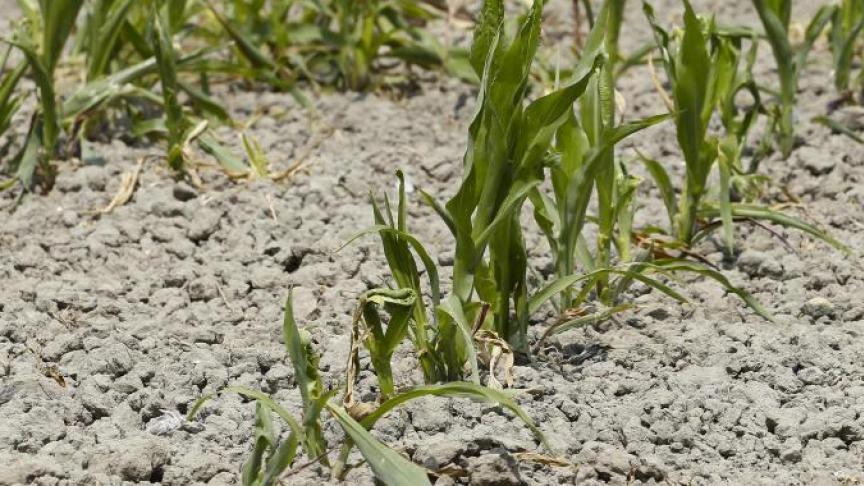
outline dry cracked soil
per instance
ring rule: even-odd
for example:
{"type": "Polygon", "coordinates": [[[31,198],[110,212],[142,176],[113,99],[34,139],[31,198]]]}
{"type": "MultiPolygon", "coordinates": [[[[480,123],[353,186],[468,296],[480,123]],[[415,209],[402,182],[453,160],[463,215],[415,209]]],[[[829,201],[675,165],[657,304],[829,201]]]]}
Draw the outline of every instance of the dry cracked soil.
{"type": "MultiPolygon", "coordinates": [[[[380,249],[371,237],[335,252],[350,235],[372,223],[367,192],[394,194],[396,168],[404,170],[411,184],[444,199],[457,186],[475,90],[458,82],[427,76],[418,92],[399,99],[382,94],[322,94],[313,100],[321,118],[313,120],[286,95],[228,90],[222,98],[238,119],[258,118],[250,130],[278,167],[303,158],[308,165],[288,183],[232,183],[213,170],[202,170],[203,189],[175,181],[159,162],[146,162],[133,200],[100,217],[89,212],[106,205],[138,159],[161,149],[108,136],[92,145],[82,165],[62,164],[55,189],[45,196],[28,195],[14,212],[3,212],[0,241],[0,485],[238,484],[241,464],[250,451],[254,406],[229,393],[208,403],[196,421],[183,421],[194,399],[230,384],[264,390],[296,413],[300,404],[281,338],[282,304],[293,286],[297,320],[312,333],[326,383],[338,387],[344,375],[351,314],[359,293],[386,282],[388,276],[380,249]]],[[[719,241],[707,240],[698,250],[722,267],[735,283],[750,291],[778,317],[768,324],[711,281],[688,278],[678,284],[693,302],[682,306],[644,288],[633,291],[636,309],[616,321],[574,330],[553,338],[540,353],[514,366],[518,402],[538,423],[555,450],[578,467],[560,467],[526,460],[522,452],[541,451],[535,438],[502,408],[455,399],[427,398],[409,404],[380,422],[375,435],[428,468],[461,471],[461,477],[441,477],[436,484],[735,484],[842,485],[864,482],[864,284],[859,261],[794,232],[775,229],[788,243],[761,228],[741,226],[735,255],[724,258],[719,241]]],[[[788,161],[775,157],[763,162],[764,171],[798,201],[789,210],[828,229],[859,255],[864,248],[864,147],[808,121],[832,100],[830,53],[820,44],[802,78],[798,128],[801,142],[788,161]]],[[[446,228],[412,191],[409,224],[447,272],[452,244],[446,228]]],[[[621,148],[621,157],[632,159],[634,146],[682,172],[672,124],[664,124],[630,138],[621,148]]],[[[663,110],[647,71],[637,67],[619,81],[628,117],[635,118],[663,110]]],[[[727,23],[757,23],[749,1],[702,1],[696,7],[727,23]]],[[[550,258],[540,233],[527,233],[535,286],[549,274],[550,258]]],[[[634,1],[622,44],[629,50],[648,39],[648,27],[634,1]]],[[[640,194],[639,220],[662,222],[659,197],[646,181],[640,194]]],[[[394,366],[400,385],[420,382],[412,356],[400,349],[394,366]]],[[[321,484],[330,481],[324,468],[314,464],[285,480],[285,484],[321,484]]],[[[682,12],[676,0],[657,1],[660,20],[669,22],[682,12]]],[[[764,45],[756,74],[773,83],[773,63],[764,45]]],[[[364,368],[357,384],[361,397],[374,397],[374,376],[364,368]]],[[[348,484],[373,484],[367,466],[350,471],[348,484]]],[[[864,123],[861,109],[847,108],[839,113],[852,123],[864,123]]],[[[796,5],[796,17],[806,18],[821,2],[796,5]]],[[[550,317],[540,315],[530,333],[536,338],[550,317]]],[[[334,444],[342,434],[332,422],[324,430],[334,444]]],[[[551,1],[549,9],[566,13],[566,2],[551,1]]]]}

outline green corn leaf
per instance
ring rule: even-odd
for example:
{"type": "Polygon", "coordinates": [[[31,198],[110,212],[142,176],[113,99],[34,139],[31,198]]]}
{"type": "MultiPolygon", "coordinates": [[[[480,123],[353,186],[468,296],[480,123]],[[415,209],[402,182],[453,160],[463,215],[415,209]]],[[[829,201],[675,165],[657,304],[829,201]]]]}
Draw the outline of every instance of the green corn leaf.
{"type": "MultiPolygon", "coordinates": [[[[0,81],[0,135],[6,132],[11,122],[14,115],[19,109],[21,102],[21,97],[16,94],[15,90],[27,67],[26,62],[20,62],[18,66],[3,75],[2,83],[0,81]]],[[[5,58],[2,66],[5,68],[5,58]]]]}
{"type": "Polygon", "coordinates": [[[229,36],[235,43],[239,51],[248,62],[256,69],[262,69],[275,70],[276,66],[270,58],[256,47],[254,42],[249,39],[236,29],[232,22],[219,12],[212,3],[208,2],[208,6],[214,16],[229,36]]]}
{"type": "Polygon", "coordinates": [[[844,1],[833,7],[831,21],[831,41],[834,58],[835,86],[841,92],[849,88],[850,73],[857,40],[864,26],[864,11],[854,2],[844,1]]]}
{"type": "Polygon", "coordinates": [[[862,138],[854,131],[847,126],[829,117],[822,115],[811,118],[811,121],[817,123],[824,125],[832,130],[843,134],[860,144],[864,144],[864,138],[862,138]]]}
{"type": "Polygon", "coordinates": [[[398,406],[411,400],[425,396],[434,396],[467,398],[486,403],[492,403],[500,405],[507,409],[517,417],[529,428],[548,451],[552,451],[544,436],[535,423],[513,399],[510,393],[500,390],[495,390],[471,382],[451,382],[442,384],[417,386],[404,391],[384,402],[380,406],[361,421],[364,428],[369,429],[382,417],[398,406]]]}
{"type": "Polygon", "coordinates": [[[433,299],[435,306],[440,299],[440,280],[438,274],[437,267],[433,259],[419,240],[411,234],[398,230],[386,225],[376,225],[363,230],[349,237],[343,245],[336,249],[336,253],[358,239],[370,234],[381,233],[392,235],[404,240],[409,244],[421,260],[428,276],[433,299]]]}
{"type": "Polygon", "coordinates": [[[106,7],[105,3],[111,3],[103,21],[98,25],[94,26],[96,32],[90,32],[91,44],[87,60],[87,80],[92,81],[106,74],[113,53],[131,8],[135,4],[134,0],[120,0],[109,2],[98,2],[95,8],[101,9],[106,7]]]}
{"type": "Polygon", "coordinates": [[[272,421],[269,410],[258,401],[256,405],[255,423],[254,427],[255,433],[255,439],[252,453],[250,457],[243,466],[241,480],[244,485],[252,486],[257,483],[261,467],[264,462],[264,455],[266,451],[272,447],[275,441],[272,421]]]}
{"type": "Polygon", "coordinates": [[[309,359],[307,352],[307,347],[312,338],[308,332],[300,330],[295,322],[293,312],[292,293],[290,290],[285,304],[283,326],[283,332],[286,350],[290,358],[295,371],[295,381],[302,397],[304,408],[308,408],[318,392],[319,378],[316,369],[308,367],[309,359]]]}
{"type": "Polygon", "coordinates": [[[230,123],[231,119],[230,115],[224,107],[220,103],[213,99],[203,91],[194,85],[178,80],[178,87],[188,95],[193,106],[200,112],[214,117],[218,120],[224,123],[230,123]]]}
{"type": "Polygon", "coordinates": [[[187,415],[187,420],[192,421],[203,406],[209,401],[217,396],[226,392],[236,393],[249,399],[255,400],[278,415],[298,437],[304,437],[303,430],[300,425],[288,411],[263,392],[242,387],[233,386],[229,386],[213,394],[203,396],[197,400],[190,409],[187,415]]]}
{"type": "MultiPolygon", "coordinates": [[[[733,217],[744,218],[750,218],[756,220],[763,220],[802,231],[827,243],[833,247],[847,254],[851,254],[851,250],[845,245],[825,232],[815,226],[795,217],[757,205],[738,203],[732,203],[731,208],[733,217]]],[[[704,211],[705,217],[713,217],[718,213],[718,209],[709,205],[704,211]]]]}
{"type": "Polygon", "coordinates": [[[730,199],[731,189],[731,181],[732,171],[738,157],[738,143],[731,135],[721,140],[718,144],[719,193],[719,210],[722,223],[722,229],[723,239],[728,252],[731,254],[734,248],[733,225],[733,213],[730,199]]]}
{"type": "Polygon", "coordinates": [[[183,139],[187,124],[179,101],[177,97],[178,89],[177,70],[174,49],[171,38],[168,20],[163,18],[164,14],[154,9],[153,16],[153,34],[151,42],[157,65],[162,88],[163,106],[165,113],[165,123],[168,133],[168,148],[167,159],[170,169],[181,173],[184,169],[184,158],[182,148],[183,139]]]}
{"type": "Polygon", "coordinates": [[[536,186],[540,184],[540,180],[526,181],[528,182],[517,181],[512,190],[501,204],[499,209],[494,218],[484,230],[474,239],[479,246],[485,244],[492,236],[498,227],[513,217],[515,213],[521,206],[528,195],[536,186]]]}
{"type": "Polygon", "coordinates": [[[675,220],[678,204],[674,188],[667,172],[660,162],[647,157],[637,150],[637,154],[639,159],[645,166],[649,173],[652,177],[659,190],[668,214],[670,224],[670,228],[674,228],[675,220]]]}
{"type": "Polygon", "coordinates": [[[251,138],[244,133],[242,133],[240,137],[249,164],[252,169],[251,173],[260,178],[269,178],[270,174],[269,169],[269,161],[257,140],[251,138]]]}
{"type": "Polygon", "coordinates": [[[49,0],[38,0],[43,24],[42,61],[47,72],[52,73],[61,55],[67,40],[75,23],[80,9],[83,4],[83,0],[65,0],[61,1],[49,0]]]}
{"type": "Polygon", "coordinates": [[[43,125],[42,130],[42,146],[46,153],[45,157],[49,157],[53,154],[60,130],[60,124],[54,88],[53,71],[43,62],[33,46],[13,41],[5,41],[20,50],[23,54],[29,65],[40,94],[40,103],[42,110],[43,125]]]}
{"type": "Polygon", "coordinates": [[[560,322],[549,326],[537,342],[537,347],[540,347],[545,340],[553,336],[578,327],[595,324],[607,320],[616,314],[626,311],[634,307],[632,304],[622,304],[609,308],[605,309],[599,312],[560,322]]]}
{"type": "Polygon", "coordinates": [[[211,135],[204,133],[196,139],[200,148],[215,158],[217,161],[229,175],[239,176],[248,173],[250,169],[244,162],[219,143],[211,135]]]}
{"type": "Polygon", "coordinates": [[[28,189],[32,187],[34,173],[39,162],[39,154],[42,144],[41,128],[38,124],[38,121],[34,121],[28,134],[26,143],[17,157],[17,168],[15,178],[21,182],[23,187],[28,189]]]}
{"type": "Polygon", "coordinates": [[[456,324],[462,338],[465,352],[467,355],[467,361],[471,370],[471,381],[479,386],[480,382],[479,367],[471,328],[464,314],[461,302],[454,294],[450,294],[438,307],[438,309],[448,315],[456,324]]]}
{"type": "Polygon", "coordinates": [[[678,301],[684,303],[689,302],[686,298],[661,282],[646,276],[642,273],[644,269],[653,268],[649,265],[644,263],[633,263],[630,268],[602,268],[583,275],[574,274],[557,278],[538,291],[530,297],[528,305],[529,312],[533,314],[546,302],[554,296],[580,282],[593,280],[599,276],[610,274],[616,274],[645,283],[647,285],[660,291],[678,301]]]}
{"type": "Polygon", "coordinates": [[[759,315],[769,321],[774,322],[774,316],[763,307],[760,302],[747,292],[735,286],[720,272],[702,264],[688,260],[680,259],[663,259],[647,263],[641,263],[647,268],[653,269],[657,271],[668,272],[679,272],[683,271],[700,275],[710,278],[721,284],[726,290],[736,295],[750,307],[754,311],[759,315]]]}
{"type": "Polygon", "coordinates": [[[814,44],[830,21],[833,11],[832,7],[828,5],[823,5],[817,11],[805,29],[804,39],[801,45],[797,46],[797,54],[796,63],[799,70],[803,69],[814,44]]]}
{"type": "Polygon", "coordinates": [[[340,424],[369,464],[377,478],[385,484],[393,486],[414,486],[431,485],[425,470],[410,461],[376,439],[360,424],[356,421],[340,406],[328,403],[327,408],[340,424]]]}
{"type": "Polygon", "coordinates": [[[63,104],[63,112],[67,118],[74,118],[96,109],[100,106],[121,93],[125,85],[157,71],[156,59],[150,58],[105,77],[89,82],[75,91],[63,104]]]}
{"type": "Polygon", "coordinates": [[[443,206],[431,195],[421,189],[419,191],[424,202],[435,211],[449,229],[452,235],[456,236],[456,227],[452,217],[444,206],[443,206]]]}
{"type": "Polygon", "coordinates": [[[305,444],[307,455],[317,458],[323,454],[326,448],[326,443],[317,417],[323,402],[329,394],[324,393],[323,385],[317,371],[317,356],[310,352],[311,336],[307,331],[298,328],[293,315],[292,295],[290,291],[286,300],[283,324],[283,331],[285,346],[291,360],[294,370],[294,380],[300,392],[304,408],[304,421],[305,430],[301,437],[305,437],[305,444]]]}
{"type": "Polygon", "coordinates": [[[272,455],[267,459],[265,467],[264,475],[261,482],[261,486],[271,486],[277,484],[281,475],[294,461],[299,442],[297,434],[292,431],[287,439],[280,444],[272,455]]]}
{"type": "MultiPolygon", "coordinates": [[[[775,58],[780,62],[791,63],[794,58],[793,51],[789,41],[787,32],[789,23],[789,19],[784,15],[778,16],[778,9],[772,0],[752,0],[765,29],[765,34],[774,52],[775,58]]],[[[781,3],[786,3],[791,7],[791,3],[786,0],[781,0],[781,3]]]]}

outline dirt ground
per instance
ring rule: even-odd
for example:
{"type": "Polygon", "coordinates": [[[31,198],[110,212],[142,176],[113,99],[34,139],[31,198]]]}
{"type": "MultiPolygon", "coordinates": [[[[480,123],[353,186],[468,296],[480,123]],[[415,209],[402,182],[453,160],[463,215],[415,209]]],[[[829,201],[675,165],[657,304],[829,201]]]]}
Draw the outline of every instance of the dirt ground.
{"type": "MultiPolygon", "coordinates": [[[[429,76],[417,94],[397,100],[385,94],[323,94],[313,100],[321,118],[313,121],[287,94],[227,92],[222,100],[240,120],[260,115],[250,130],[278,167],[303,158],[308,166],[288,183],[233,183],[213,170],[202,170],[203,190],[173,180],[159,161],[146,162],[134,200],[101,217],[89,213],[107,204],[138,159],[161,149],[115,140],[94,144],[82,166],[62,165],[55,189],[46,196],[26,196],[16,212],[3,211],[0,243],[0,485],[239,484],[239,470],[250,449],[254,405],[229,394],[209,403],[196,423],[182,418],[196,398],[229,384],[261,389],[298,412],[299,398],[281,340],[282,304],[292,286],[298,322],[312,332],[328,384],[342,383],[349,340],[350,315],[359,293],[386,282],[387,270],[376,240],[370,237],[335,253],[348,236],[372,223],[367,191],[395,193],[395,169],[403,169],[412,185],[446,199],[457,187],[474,93],[470,86],[429,76]]],[[[569,332],[551,340],[549,348],[514,368],[518,399],[559,453],[579,468],[559,467],[518,459],[520,452],[541,451],[533,435],[498,407],[431,397],[411,403],[379,423],[375,434],[432,471],[451,464],[465,473],[456,484],[854,484],[864,481],[864,282],[859,261],[799,234],[777,228],[793,248],[762,228],[740,227],[736,258],[723,258],[719,241],[708,241],[698,249],[778,316],[776,325],[764,321],[712,282],[690,278],[678,285],[694,303],[682,306],[645,289],[633,297],[638,308],[617,321],[569,332]]],[[[809,121],[833,98],[829,52],[820,45],[803,76],[798,129],[802,142],[788,160],[766,159],[763,168],[801,202],[788,211],[821,224],[860,255],[864,247],[864,147],[809,121]]],[[[410,229],[439,257],[445,283],[451,240],[444,224],[411,192],[410,229]]],[[[667,123],[630,138],[620,156],[632,159],[634,146],[682,172],[672,124],[667,123]]],[[[636,68],[619,81],[629,119],[663,110],[646,69],[636,68]]],[[[721,22],[756,24],[750,1],[702,1],[696,9],[716,12],[721,22]]],[[[548,272],[551,259],[540,233],[527,234],[536,286],[548,272]]],[[[647,24],[634,1],[622,46],[630,50],[648,38],[647,24]]],[[[647,181],[643,184],[641,220],[662,217],[662,203],[647,181]]],[[[401,351],[394,368],[403,386],[420,380],[413,358],[401,351]]],[[[329,481],[323,468],[314,465],[285,480],[285,484],[321,484],[329,481]]],[[[658,18],[670,21],[682,11],[676,0],[657,1],[658,18]]],[[[775,82],[767,44],[757,68],[761,80],[775,82]]],[[[350,471],[348,484],[373,484],[367,466],[350,471]]],[[[362,371],[358,390],[371,398],[374,385],[371,372],[362,371]]],[[[795,18],[807,16],[820,2],[796,5],[795,18]]],[[[853,123],[864,115],[857,108],[840,113],[853,123]]],[[[335,443],[342,432],[331,423],[325,433],[335,443]]],[[[549,11],[566,12],[566,2],[552,0],[549,11]]],[[[538,336],[545,323],[540,315],[531,335],[538,336]]]]}

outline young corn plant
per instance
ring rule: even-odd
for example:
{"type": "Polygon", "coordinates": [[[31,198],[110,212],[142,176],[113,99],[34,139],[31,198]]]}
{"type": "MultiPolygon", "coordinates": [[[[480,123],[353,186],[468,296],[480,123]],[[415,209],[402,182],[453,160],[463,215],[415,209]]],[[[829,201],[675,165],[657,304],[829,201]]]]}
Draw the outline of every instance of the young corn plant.
{"type": "Polygon", "coordinates": [[[808,56],[816,40],[831,19],[832,7],[826,5],[819,9],[806,27],[803,40],[799,45],[793,45],[790,39],[790,31],[792,8],[792,0],[752,0],[764,28],[767,39],[772,49],[777,67],[780,87],[777,107],[775,111],[778,146],[784,158],[789,156],[795,145],[795,107],[799,77],[806,64],[808,56]]]}
{"type": "Polygon", "coordinates": [[[40,0],[36,10],[27,2],[21,4],[31,21],[25,32],[13,39],[5,39],[5,42],[16,47],[22,52],[39,91],[39,111],[33,118],[25,145],[19,153],[12,161],[12,168],[23,187],[30,190],[38,167],[43,187],[50,188],[53,182],[54,169],[51,162],[54,157],[61,134],[61,127],[62,114],[55,90],[55,71],[67,42],[73,30],[83,0],[73,0],[60,2],[40,0]]]}
{"type": "Polygon", "coordinates": [[[651,6],[645,2],[644,10],[653,29],[672,91],[677,139],[684,158],[686,168],[679,197],[668,173],[659,162],[647,160],[646,164],[661,192],[669,214],[671,230],[677,244],[688,250],[717,229],[722,229],[727,249],[731,252],[733,244],[733,222],[740,221],[755,223],[762,220],[804,231],[840,249],[844,246],[814,226],[793,217],[756,204],[732,201],[730,180],[734,171],[740,171],[741,150],[755,114],[752,110],[739,117],[735,115],[735,98],[738,91],[745,88],[756,95],[757,91],[746,74],[741,78],[737,73],[740,50],[735,42],[717,31],[713,19],[699,20],[688,0],[684,0],[684,30],[679,34],[672,35],[657,24],[651,6]],[[715,113],[719,114],[726,133],[718,135],[711,133],[709,125],[715,113]],[[708,178],[717,165],[720,183],[713,198],[708,178]]]}
{"type": "MultiPolygon", "coordinates": [[[[680,302],[687,301],[682,295],[653,276],[686,272],[702,275],[715,280],[760,311],[758,303],[711,268],[701,263],[672,257],[645,243],[646,237],[633,229],[633,217],[636,207],[635,193],[642,180],[626,172],[626,166],[615,155],[615,144],[624,137],[671,117],[665,114],[629,123],[620,123],[616,118],[615,104],[613,100],[614,84],[612,72],[603,64],[590,82],[587,90],[557,132],[555,146],[548,169],[552,187],[549,192],[536,188],[531,193],[535,219],[547,238],[555,265],[555,279],[531,299],[533,310],[549,295],[558,294],[557,305],[558,319],[546,329],[538,344],[548,337],[571,328],[603,320],[632,307],[629,303],[621,301],[624,293],[636,280],[680,302]],[[597,224],[596,246],[592,252],[581,231],[589,219],[597,224]],[[597,214],[592,218],[587,216],[588,203],[595,189],[597,194],[597,214]],[[592,288],[601,307],[592,311],[595,306],[588,302],[592,288]],[[577,273],[577,262],[585,273],[577,273]],[[633,249],[635,242],[645,247],[633,249]],[[577,284],[582,286],[578,293],[575,288],[577,284]]],[[[588,45],[604,40],[588,38],[588,45]]],[[[604,45],[608,49],[610,42],[607,31],[604,45]]]]}
{"type": "MultiPolygon", "coordinates": [[[[430,485],[427,471],[385,445],[368,432],[377,421],[402,404],[423,396],[460,397],[499,405],[509,410],[537,434],[541,442],[545,441],[534,423],[509,395],[471,383],[455,382],[437,385],[421,385],[398,391],[392,390],[387,397],[382,393],[379,401],[361,410],[348,405],[352,400],[352,384],[347,386],[342,402],[334,400],[335,390],[327,390],[318,371],[318,356],[312,347],[312,334],[296,325],[294,318],[290,293],[285,306],[283,333],[286,350],[294,369],[294,378],[301,397],[303,415],[299,420],[265,393],[247,388],[230,386],[216,393],[200,397],[189,411],[188,420],[194,420],[208,401],[225,392],[236,393],[256,402],[254,440],[251,455],[242,468],[241,481],[244,486],[267,486],[282,484],[282,478],[296,464],[301,449],[307,460],[330,466],[334,478],[342,478],[347,471],[347,460],[355,446],[370,466],[376,478],[384,484],[400,486],[430,485]],[[332,446],[324,439],[322,413],[326,410],[345,432],[343,443],[332,446]],[[273,412],[288,426],[288,436],[282,439],[273,422],[273,412]],[[331,461],[328,454],[336,448],[341,449],[336,459],[331,461]]],[[[372,291],[362,299],[358,309],[367,318],[374,320],[375,306],[394,304],[399,316],[410,315],[412,290],[399,291],[372,291]]],[[[380,359],[388,352],[376,344],[391,343],[389,337],[401,331],[391,331],[391,326],[403,326],[391,318],[387,326],[386,337],[376,335],[367,339],[372,343],[376,372],[383,363],[380,359]]]]}
{"type": "Polygon", "coordinates": [[[365,90],[379,84],[386,70],[385,63],[397,61],[426,68],[443,67],[452,74],[464,77],[472,76],[462,51],[445,47],[421,27],[440,15],[429,3],[401,0],[373,0],[369,1],[337,0],[302,2],[290,0],[272,1],[266,7],[263,1],[236,0],[230,3],[231,12],[227,13],[210,4],[211,11],[235,44],[238,57],[248,65],[254,78],[291,91],[300,78],[318,84],[352,90],[365,90]]]}
{"type": "MultiPolygon", "coordinates": [[[[838,5],[833,6],[830,24],[830,44],[833,56],[835,87],[842,98],[849,98],[852,91],[850,86],[853,61],[857,51],[860,47],[858,40],[864,26],[864,3],[853,0],[841,0],[838,5]]],[[[855,89],[860,91],[862,87],[862,78],[864,71],[859,70],[855,89]]]]}
{"type": "Polygon", "coordinates": [[[396,172],[399,179],[399,198],[395,217],[389,199],[385,196],[383,211],[374,198],[370,196],[375,226],[360,232],[349,240],[346,245],[367,234],[378,233],[396,290],[373,290],[362,297],[352,327],[354,345],[351,352],[356,353],[362,343],[370,350],[382,392],[385,396],[392,393],[393,381],[389,366],[389,360],[395,347],[408,335],[413,345],[426,383],[433,383],[463,379],[465,367],[470,364],[472,379],[476,384],[480,382],[471,323],[482,309],[479,303],[464,308],[453,295],[441,302],[438,268],[421,242],[408,231],[407,224],[407,204],[404,178],[401,172],[396,172]],[[392,317],[385,333],[381,330],[377,307],[384,307],[392,317]],[[429,281],[424,289],[418,260],[429,281]],[[427,292],[430,297],[431,313],[423,297],[427,292]]]}
{"type": "MultiPolygon", "coordinates": [[[[604,61],[599,55],[603,42],[594,42],[589,45],[569,80],[560,88],[531,102],[527,103],[529,75],[539,41],[540,23],[543,1],[535,1],[510,41],[503,30],[503,2],[490,0],[484,3],[475,33],[470,60],[481,81],[477,112],[470,126],[468,147],[464,159],[464,172],[462,182],[456,194],[443,208],[435,205],[455,237],[456,244],[453,274],[453,293],[463,308],[472,308],[475,296],[492,310],[484,325],[516,350],[527,351],[527,325],[530,312],[527,283],[527,255],[519,215],[527,197],[544,179],[544,162],[555,132],[566,120],[572,105],[586,90],[597,66],[604,61]]],[[[594,27],[605,26],[609,8],[605,4],[594,27]]]]}
{"type": "MultiPolygon", "coordinates": [[[[536,186],[530,193],[535,219],[549,242],[555,264],[556,279],[568,279],[575,273],[577,259],[585,270],[593,273],[584,288],[596,285],[598,296],[606,303],[616,300],[611,293],[616,287],[610,284],[613,243],[621,262],[629,261],[630,237],[632,222],[633,198],[639,180],[629,175],[615,156],[615,145],[629,135],[667,119],[669,115],[661,115],[630,123],[618,123],[616,112],[613,66],[608,62],[603,62],[597,69],[597,74],[591,79],[585,92],[557,131],[552,160],[548,168],[552,186],[551,196],[536,186]],[[582,231],[588,219],[587,208],[594,189],[597,193],[597,238],[593,255],[582,235],[582,231]]],[[[595,29],[587,39],[586,48],[601,50],[604,60],[608,58],[607,52],[616,50],[617,39],[614,28],[595,29]]],[[[577,304],[573,299],[572,290],[568,287],[561,292],[557,307],[561,313],[577,304]]],[[[608,19],[609,24],[620,22],[620,18],[611,15],[608,19]]],[[[622,2],[611,2],[613,6],[620,8],[622,2]]]]}

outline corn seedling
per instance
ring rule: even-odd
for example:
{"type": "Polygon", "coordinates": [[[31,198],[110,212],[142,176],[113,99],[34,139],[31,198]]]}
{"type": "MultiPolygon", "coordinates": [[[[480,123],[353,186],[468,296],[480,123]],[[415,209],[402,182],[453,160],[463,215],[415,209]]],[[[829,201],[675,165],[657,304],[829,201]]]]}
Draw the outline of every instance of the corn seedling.
{"type": "Polygon", "coordinates": [[[806,27],[803,40],[799,45],[792,45],[790,38],[790,32],[792,8],[792,0],[752,0],[758,13],[776,61],[780,86],[778,105],[775,109],[778,145],[784,158],[788,157],[794,147],[795,139],[794,126],[795,106],[800,73],[804,69],[809,54],[815,42],[831,18],[833,9],[829,6],[824,6],[819,9],[806,27]]]}
{"type": "MultiPolygon", "coordinates": [[[[336,448],[328,444],[322,433],[322,413],[325,409],[345,432],[344,442],[336,445],[341,451],[331,467],[334,477],[341,478],[346,471],[347,460],[355,445],[376,476],[384,484],[402,486],[429,485],[427,471],[385,445],[368,432],[378,420],[400,405],[422,396],[461,397],[499,405],[509,410],[532,430],[545,445],[545,441],[534,423],[507,394],[471,383],[455,382],[438,385],[424,385],[397,391],[393,389],[388,396],[382,395],[378,402],[360,410],[351,400],[353,382],[349,381],[341,404],[333,400],[336,390],[326,390],[318,371],[318,357],[313,348],[311,333],[296,326],[290,294],[286,302],[283,333],[286,350],[294,369],[294,378],[301,397],[303,416],[299,421],[287,410],[261,391],[238,387],[229,387],[198,399],[189,412],[188,419],[193,420],[209,400],[222,393],[233,392],[256,402],[254,440],[251,456],[243,466],[241,478],[243,486],[267,486],[279,484],[281,479],[297,461],[300,448],[308,461],[331,465],[328,454],[336,448]],[[271,417],[274,412],[288,427],[288,436],[282,440],[271,417]]],[[[410,314],[412,291],[381,291],[367,294],[358,308],[369,318],[374,311],[372,305],[395,305],[396,313],[387,324],[386,337],[376,336],[369,338],[376,371],[380,371],[383,357],[393,338],[403,330],[391,331],[392,326],[403,327],[405,321],[395,322],[410,314]],[[385,349],[373,346],[387,343],[385,349]]]]}
{"type": "MultiPolygon", "coordinates": [[[[355,345],[351,349],[357,351],[362,340],[359,325],[363,324],[367,329],[379,329],[376,306],[386,305],[400,326],[388,325],[387,338],[370,336],[380,343],[376,346],[382,349],[374,353],[389,356],[395,343],[401,342],[406,332],[410,335],[427,383],[462,379],[466,362],[472,362],[474,380],[479,384],[470,327],[461,305],[453,305],[452,298],[441,304],[438,271],[434,261],[420,241],[407,231],[407,205],[403,175],[397,172],[399,179],[399,199],[395,218],[388,198],[385,198],[385,213],[371,196],[375,226],[359,233],[348,241],[346,245],[366,234],[375,233],[379,235],[389,267],[399,294],[375,291],[362,298],[353,325],[355,345]],[[421,282],[421,273],[415,259],[415,253],[427,275],[433,313],[431,321],[428,315],[426,303],[421,297],[424,292],[421,282]],[[410,318],[406,322],[402,312],[410,308],[410,318]]],[[[386,383],[392,382],[388,365],[376,366],[384,371],[382,380],[386,383]]],[[[382,385],[382,389],[392,389],[392,386],[382,385]]]]}
{"type": "Polygon", "coordinates": [[[423,24],[440,15],[433,7],[425,2],[398,0],[376,0],[359,2],[350,0],[333,0],[313,2],[273,1],[266,6],[264,1],[252,2],[237,0],[231,3],[231,18],[211,4],[211,10],[235,44],[238,57],[247,63],[256,78],[286,89],[292,89],[297,80],[304,79],[317,84],[329,85],[351,90],[367,89],[377,83],[376,72],[383,72],[386,62],[394,60],[427,68],[442,66],[452,73],[466,77],[471,76],[461,51],[447,48],[422,28],[423,24]]]}
{"type": "MultiPolygon", "coordinates": [[[[860,47],[858,40],[864,25],[864,3],[853,0],[843,0],[832,8],[830,28],[830,44],[833,56],[835,87],[842,97],[847,97],[850,90],[851,71],[855,54],[860,47]]],[[[861,90],[861,78],[864,74],[859,70],[856,89],[861,90]]]]}
{"type": "Polygon", "coordinates": [[[54,156],[61,130],[61,113],[56,95],[54,74],[65,46],[72,31],[84,0],[74,0],[59,2],[40,0],[38,4],[38,12],[28,1],[21,4],[28,16],[31,20],[26,33],[19,38],[5,41],[16,47],[23,53],[39,92],[40,104],[40,111],[33,119],[24,148],[13,160],[13,167],[16,171],[16,177],[26,189],[31,187],[34,174],[38,166],[40,170],[44,187],[50,187],[53,179],[53,168],[50,162],[54,156]]]}
{"type": "MultiPolygon", "coordinates": [[[[442,208],[435,205],[453,233],[456,243],[453,273],[453,293],[464,308],[470,308],[474,294],[491,307],[491,315],[487,320],[488,328],[518,351],[526,351],[528,317],[527,256],[519,216],[522,207],[529,194],[544,178],[543,165],[555,131],[566,120],[572,103],[585,92],[599,62],[600,42],[594,42],[593,50],[586,50],[571,79],[560,88],[527,104],[528,79],[538,44],[543,1],[536,1],[521,22],[511,41],[503,30],[503,2],[486,1],[475,31],[470,60],[481,81],[477,111],[469,129],[468,148],[465,155],[463,180],[457,194],[442,208]]],[[[599,15],[597,25],[605,25],[607,10],[605,6],[599,15]]]]}
{"type": "MultiPolygon", "coordinates": [[[[615,157],[615,145],[629,135],[667,119],[666,115],[657,116],[631,123],[617,123],[613,70],[611,63],[604,62],[597,68],[597,73],[590,81],[584,94],[558,130],[552,160],[548,169],[552,185],[551,196],[536,187],[530,193],[535,219],[549,242],[555,264],[555,275],[557,279],[569,278],[575,270],[577,258],[586,271],[601,270],[591,275],[590,283],[596,283],[598,293],[606,303],[614,300],[609,282],[613,242],[621,261],[629,261],[630,236],[632,224],[633,196],[639,183],[638,179],[627,174],[625,169],[615,157]],[[587,220],[588,203],[595,188],[597,193],[597,218],[598,232],[594,255],[590,251],[581,234],[587,220]]],[[[605,46],[605,52],[615,45],[614,29],[594,29],[587,39],[586,50],[600,50],[605,46]]],[[[571,289],[567,287],[561,293],[558,306],[559,313],[579,303],[574,301],[571,289]]],[[[607,19],[610,24],[621,20],[611,16],[607,19]]],[[[617,8],[621,2],[612,2],[617,8]]]]}
{"type": "MultiPolygon", "coordinates": [[[[699,20],[688,1],[684,0],[684,30],[679,34],[670,34],[656,23],[651,5],[644,3],[644,10],[653,28],[672,90],[678,143],[684,157],[686,170],[679,198],[668,174],[658,161],[644,160],[660,190],[669,214],[672,233],[679,244],[687,249],[720,227],[728,250],[732,250],[733,222],[763,220],[801,230],[842,249],[843,245],[815,227],[797,219],[755,204],[732,202],[730,181],[733,173],[740,172],[740,159],[742,148],[756,112],[751,109],[740,116],[736,116],[735,99],[740,89],[748,90],[757,98],[758,92],[747,74],[738,75],[740,47],[737,41],[717,31],[713,19],[699,20]],[[709,132],[709,121],[718,112],[726,133],[718,136],[709,132]],[[720,182],[715,198],[710,198],[709,177],[716,163],[720,182]]],[[[751,52],[747,65],[753,64],[751,52]]]]}

